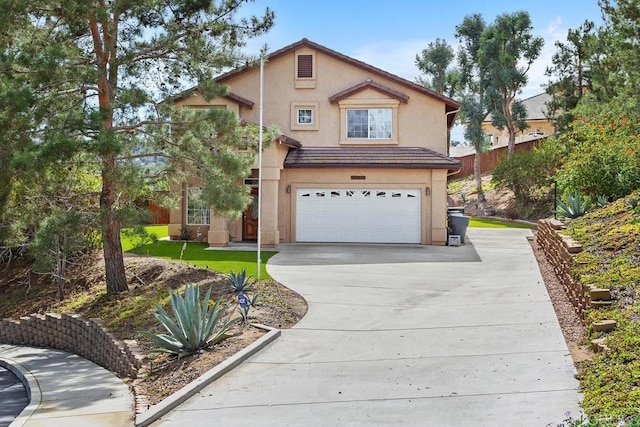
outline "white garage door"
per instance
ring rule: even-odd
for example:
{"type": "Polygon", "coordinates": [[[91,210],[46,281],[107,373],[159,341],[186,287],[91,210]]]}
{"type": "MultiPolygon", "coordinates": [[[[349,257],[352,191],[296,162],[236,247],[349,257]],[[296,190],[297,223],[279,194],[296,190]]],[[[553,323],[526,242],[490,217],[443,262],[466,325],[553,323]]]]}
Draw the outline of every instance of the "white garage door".
{"type": "Polygon", "coordinates": [[[296,242],[356,242],[379,243],[421,243],[421,191],[417,189],[326,189],[297,189],[296,200],[296,242]]]}

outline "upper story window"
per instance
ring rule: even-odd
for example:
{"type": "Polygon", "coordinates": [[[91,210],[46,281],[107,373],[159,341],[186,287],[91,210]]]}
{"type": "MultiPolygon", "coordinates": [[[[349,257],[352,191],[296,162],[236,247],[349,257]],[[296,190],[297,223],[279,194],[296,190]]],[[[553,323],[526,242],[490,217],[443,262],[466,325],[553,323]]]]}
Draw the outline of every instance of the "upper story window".
{"type": "Polygon", "coordinates": [[[296,51],[295,56],[295,71],[294,78],[295,88],[302,89],[311,89],[316,87],[317,70],[316,63],[316,55],[314,50],[307,48],[303,48],[296,51]]]}
{"type": "Polygon", "coordinates": [[[291,102],[291,130],[318,130],[318,103],[312,102],[291,102]]]}
{"type": "Polygon", "coordinates": [[[304,125],[313,124],[313,109],[298,109],[297,112],[297,124],[300,125],[304,125]]]}
{"type": "Polygon", "coordinates": [[[353,97],[337,101],[340,111],[340,137],[339,144],[344,145],[398,145],[398,116],[400,112],[398,100],[390,98],[357,98],[353,97]]]}
{"type": "Polygon", "coordinates": [[[187,225],[206,225],[210,224],[210,209],[205,200],[202,188],[198,187],[189,187],[187,190],[187,211],[186,213],[187,225]]]}
{"type": "Polygon", "coordinates": [[[347,119],[347,139],[392,139],[393,119],[392,109],[388,108],[381,108],[377,109],[346,109],[347,119]]]}

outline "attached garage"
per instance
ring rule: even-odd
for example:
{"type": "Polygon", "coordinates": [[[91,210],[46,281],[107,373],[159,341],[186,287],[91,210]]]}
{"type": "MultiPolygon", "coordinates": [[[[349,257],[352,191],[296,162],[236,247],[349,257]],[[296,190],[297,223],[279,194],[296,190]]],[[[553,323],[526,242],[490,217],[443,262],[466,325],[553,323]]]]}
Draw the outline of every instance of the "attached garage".
{"type": "Polygon", "coordinates": [[[345,243],[352,242],[375,243],[421,243],[422,202],[420,189],[354,188],[297,188],[296,193],[296,242],[338,242],[345,243]]]}
{"type": "Polygon", "coordinates": [[[288,195],[280,200],[279,211],[287,214],[280,216],[279,231],[283,242],[363,243],[444,244],[446,240],[446,173],[460,165],[455,160],[425,148],[409,147],[299,147],[289,149],[279,176],[280,193],[288,195]]]}

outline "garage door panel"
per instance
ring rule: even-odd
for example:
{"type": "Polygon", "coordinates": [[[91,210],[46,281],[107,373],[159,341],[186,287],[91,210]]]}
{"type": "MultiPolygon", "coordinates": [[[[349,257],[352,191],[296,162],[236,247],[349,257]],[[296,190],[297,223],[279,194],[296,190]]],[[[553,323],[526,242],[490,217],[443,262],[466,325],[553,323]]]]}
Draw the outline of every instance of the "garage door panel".
{"type": "Polygon", "coordinates": [[[421,243],[421,192],[417,189],[403,190],[383,189],[325,189],[298,189],[296,193],[296,240],[302,242],[355,242],[378,243],[421,243]]]}

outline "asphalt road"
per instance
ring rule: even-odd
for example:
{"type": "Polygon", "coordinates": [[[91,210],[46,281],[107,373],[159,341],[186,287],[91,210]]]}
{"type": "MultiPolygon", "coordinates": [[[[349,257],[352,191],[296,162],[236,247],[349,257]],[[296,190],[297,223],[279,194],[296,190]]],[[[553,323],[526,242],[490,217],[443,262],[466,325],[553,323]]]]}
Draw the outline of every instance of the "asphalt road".
{"type": "Polygon", "coordinates": [[[21,381],[10,371],[0,366],[0,427],[8,427],[15,418],[29,403],[26,391],[21,381]]]}

